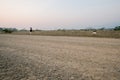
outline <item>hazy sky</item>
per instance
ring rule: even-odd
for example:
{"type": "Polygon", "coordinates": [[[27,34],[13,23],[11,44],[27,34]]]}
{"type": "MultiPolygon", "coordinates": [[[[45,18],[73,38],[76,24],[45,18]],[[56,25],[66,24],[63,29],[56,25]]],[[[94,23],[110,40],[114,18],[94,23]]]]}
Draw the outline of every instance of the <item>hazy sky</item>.
{"type": "Polygon", "coordinates": [[[41,29],[57,29],[61,28],[68,29],[78,29],[92,27],[96,28],[101,27],[111,27],[120,25],[120,0],[0,0],[0,27],[10,27],[23,28],[27,28],[31,27],[41,29]]]}

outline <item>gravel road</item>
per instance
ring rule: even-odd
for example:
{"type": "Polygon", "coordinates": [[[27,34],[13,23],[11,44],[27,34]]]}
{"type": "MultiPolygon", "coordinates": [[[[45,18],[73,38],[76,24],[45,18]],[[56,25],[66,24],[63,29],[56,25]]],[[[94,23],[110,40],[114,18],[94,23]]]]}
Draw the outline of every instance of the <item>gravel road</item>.
{"type": "Polygon", "coordinates": [[[101,38],[81,37],[66,37],[58,36],[41,36],[21,35],[10,35],[0,34],[0,80],[120,80],[120,39],[105,38],[101,38]]]}

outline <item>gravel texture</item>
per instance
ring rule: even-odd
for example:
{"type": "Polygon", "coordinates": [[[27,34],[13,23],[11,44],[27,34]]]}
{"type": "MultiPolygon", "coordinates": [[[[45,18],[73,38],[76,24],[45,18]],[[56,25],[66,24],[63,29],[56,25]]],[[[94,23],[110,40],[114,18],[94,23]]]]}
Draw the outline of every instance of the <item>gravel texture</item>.
{"type": "Polygon", "coordinates": [[[71,37],[43,36],[20,35],[8,35],[0,34],[0,80],[120,80],[120,39],[105,38],[101,38],[81,37],[71,37]]]}

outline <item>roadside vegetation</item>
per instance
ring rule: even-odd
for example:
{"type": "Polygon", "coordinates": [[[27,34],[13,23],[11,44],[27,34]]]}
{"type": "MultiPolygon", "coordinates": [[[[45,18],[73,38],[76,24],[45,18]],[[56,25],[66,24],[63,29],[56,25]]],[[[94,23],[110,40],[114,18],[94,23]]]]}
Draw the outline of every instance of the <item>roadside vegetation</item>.
{"type": "Polygon", "coordinates": [[[16,28],[0,28],[0,33],[10,33],[18,31],[16,28]]]}
{"type": "MultiPolygon", "coordinates": [[[[32,34],[30,35],[34,35],[49,36],[71,36],[86,37],[100,37],[115,38],[120,38],[120,26],[116,26],[115,28],[105,29],[107,28],[93,29],[94,28],[87,29],[73,30],[60,29],[56,30],[39,30],[37,29],[38,30],[33,30],[32,34]]],[[[29,30],[21,29],[23,30],[18,30],[14,28],[0,28],[0,32],[3,33],[8,33],[20,35],[29,35],[29,30]]]]}

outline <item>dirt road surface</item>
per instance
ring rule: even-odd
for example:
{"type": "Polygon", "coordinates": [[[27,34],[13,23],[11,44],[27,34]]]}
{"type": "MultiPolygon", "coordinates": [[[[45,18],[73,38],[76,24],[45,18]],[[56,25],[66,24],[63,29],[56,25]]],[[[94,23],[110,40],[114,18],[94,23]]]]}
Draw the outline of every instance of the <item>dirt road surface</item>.
{"type": "Polygon", "coordinates": [[[102,38],[78,37],[67,37],[47,36],[41,36],[21,35],[8,35],[0,34],[0,80],[120,80],[120,39],[102,38]]]}

